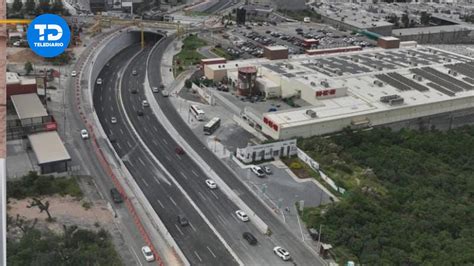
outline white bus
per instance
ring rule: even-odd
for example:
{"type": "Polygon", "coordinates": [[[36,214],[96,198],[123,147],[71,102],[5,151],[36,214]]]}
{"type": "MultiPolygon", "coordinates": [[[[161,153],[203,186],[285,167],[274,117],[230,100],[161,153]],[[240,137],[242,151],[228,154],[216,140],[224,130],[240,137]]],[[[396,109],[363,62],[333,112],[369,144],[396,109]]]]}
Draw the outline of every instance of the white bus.
{"type": "Polygon", "coordinates": [[[189,111],[195,116],[198,121],[203,121],[205,118],[205,112],[202,110],[196,105],[191,105],[189,111]]]}
{"type": "Polygon", "coordinates": [[[221,121],[219,117],[215,117],[209,121],[203,128],[205,136],[206,135],[210,135],[214,133],[219,127],[220,125],[220,121],[221,121]]]}

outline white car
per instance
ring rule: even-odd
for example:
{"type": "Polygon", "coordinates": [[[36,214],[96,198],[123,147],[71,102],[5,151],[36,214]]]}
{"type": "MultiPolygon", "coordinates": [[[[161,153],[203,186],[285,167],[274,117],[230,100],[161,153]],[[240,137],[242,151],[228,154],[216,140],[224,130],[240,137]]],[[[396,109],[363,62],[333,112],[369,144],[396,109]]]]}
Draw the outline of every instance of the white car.
{"type": "Polygon", "coordinates": [[[168,97],[169,95],[168,91],[164,90],[162,90],[161,93],[163,97],[168,97]]]}
{"type": "Polygon", "coordinates": [[[136,70],[132,70],[132,75],[137,75],[137,71],[136,70]]]}
{"type": "Polygon", "coordinates": [[[237,210],[235,213],[238,218],[242,221],[245,222],[249,221],[249,218],[247,214],[241,210],[237,210]]]}
{"type": "Polygon", "coordinates": [[[88,139],[89,137],[88,131],[86,129],[82,129],[80,133],[81,133],[81,138],[84,139],[88,139]]]}
{"type": "Polygon", "coordinates": [[[159,91],[160,90],[156,87],[152,87],[152,92],[154,93],[158,93],[159,91]]]}
{"type": "Polygon", "coordinates": [[[142,102],[142,106],[144,107],[148,107],[149,105],[148,101],[147,100],[143,100],[142,102]]]}
{"type": "Polygon", "coordinates": [[[216,182],[210,179],[206,179],[208,180],[205,180],[206,185],[211,189],[215,189],[217,188],[217,184],[215,183],[216,182]]]}
{"type": "Polygon", "coordinates": [[[265,176],[265,172],[264,171],[261,167],[254,165],[251,166],[251,171],[259,177],[263,177],[265,176]]]}
{"type": "Polygon", "coordinates": [[[98,85],[101,85],[102,83],[102,79],[100,78],[99,77],[96,81],[97,86],[98,85]]]}
{"type": "Polygon", "coordinates": [[[270,167],[268,166],[264,166],[263,169],[265,173],[265,174],[270,175],[272,174],[272,171],[270,167]]]}
{"type": "Polygon", "coordinates": [[[141,250],[147,262],[151,262],[155,260],[155,259],[154,255],[149,246],[143,246],[141,250]]]}
{"type": "Polygon", "coordinates": [[[71,74],[72,77],[76,77],[77,74],[76,71],[72,71],[71,74]]]}
{"type": "Polygon", "coordinates": [[[273,250],[275,254],[283,260],[286,261],[290,259],[291,257],[288,251],[283,248],[279,246],[275,246],[273,250]]]}
{"type": "Polygon", "coordinates": [[[117,118],[115,117],[111,117],[111,122],[112,124],[116,124],[117,122],[117,118]]]}

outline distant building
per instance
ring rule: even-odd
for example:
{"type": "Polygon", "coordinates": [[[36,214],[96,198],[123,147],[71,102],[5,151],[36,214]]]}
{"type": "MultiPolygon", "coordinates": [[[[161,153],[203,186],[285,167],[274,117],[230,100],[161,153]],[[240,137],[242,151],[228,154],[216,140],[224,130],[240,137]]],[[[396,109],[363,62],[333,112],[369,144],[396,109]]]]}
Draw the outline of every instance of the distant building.
{"type": "Polygon", "coordinates": [[[268,59],[273,60],[288,59],[288,53],[289,55],[288,48],[289,47],[281,46],[265,46],[264,49],[263,56],[268,59]]]}
{"type": "Polygon", "coordinates": [[[244,8],[238,8],[236,12],[236,22],[238,25],[242,25],[245,24],[246,20],[246,9],[244,8]]]}

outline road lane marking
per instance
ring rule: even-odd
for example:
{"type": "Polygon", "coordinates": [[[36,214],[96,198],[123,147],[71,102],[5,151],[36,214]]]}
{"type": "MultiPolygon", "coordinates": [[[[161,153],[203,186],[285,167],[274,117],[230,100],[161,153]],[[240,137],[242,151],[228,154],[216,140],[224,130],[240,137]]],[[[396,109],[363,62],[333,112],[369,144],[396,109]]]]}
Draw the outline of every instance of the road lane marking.
{"type": "Polygon", "coordinates": [[[110,110],[113,112],[114,111],[113,106],[110,106],[110,110]]]}
{"type": "Polygon", "coordinates": [[[131,143],[127,140],[127,144],[131,149],[132,147],[131,143]]]}
{"type": "Polygon", "coordinates": [[[119,149],[122,149],[120,143],[117,142],[116,144],[119,149]]]}
{"type": "Polygon", "coordinates": [[[197,232],[197,231],[193,225],[192,223],[189,223],[192,229],[196,232],[197,232]]]}
{"type": "Polygon", "coordinates": [[[144,183],[148,188],[149,186],[149,184],[147,183],[145,179],[142,179],[144,183]]]}
{"type": "Polygon", "coordinates": [[[195,250],[194,253],[199,260],[201,263],[202,261],[202,260],[199,255],[195,250]]]}
{"type": "Polygon", "coordinates": [[[158,131],[158,130],[156,126],[153,126],[153,128],[157,133],[158,131]]]}
{"type": "Polygon", "coordinates": [[[123,136],[124,134],[124,132],[122,128],[120,128],[119,131],[120,131],[123,136]]]}
{"type": "Polygon", "coordinates": [[[209,247],[208,245],[207,248],[214,258],[216,258],[216,256],[213,252],[209,247]]]}
{"type": "Polygon", "coordinates": [[[164,206],[158,198],[157,200],[158,204],[164,209],[165,207],[164,206]]]}
{"type": "Polygon", "coordinates": [[[148,133],[148,131],[147,127],[144,127],[143,130],[148,133]]]}
{"type": "Polygon", "coordinates": [[[187,181],[187,178],[183,172],[181,170],[180,173],[187,181]]]}
{"type": "Polygon", "coordinates": [[[216,199],[220,199],[219,198],[212,189],[211,192],[216,199]]]}
{"type": "Polygon", "coordinates": [[[165,144],[168,145],[168,141],[167,143],[166,139],[162,138],[164,139],[162,139],[165,144]]]}
{"type": "Polygon", "coordinates": [[[198,190],[198,194],[204,199],[202,200],[206,200],[205,196],[199,191],[198,190]]]}
{"type": "Polygon", "coordinates": [[[180,232],[180,234],[184,236],[184,234],[178,226],[178,225],[175,224],[176,229],[180,232]]]}
{"type": "Polygon", "coordinates": [[[176,206],[177,206],[177,204],[171,196],[168,196],[171,202],[176,206]]]}
{"type": "Polygon", "coordinates": [[[144,166],[146,166],[143,160],[139,157],[138,159],[140,163],[144,166]]]}
{"type": "Polygon", "coordinates": [[[131,249],[137,260],[141,266],[143,265],[140,260],[140,259],[137,254],[135,250],[133,249],[131,249]]]}
{"type": "Polygon", "coordinates": [[[160,184],[160,183],[157,177],[153,175],[154,180],[159,184],[160,184]]]}
{"type": "Polygon", "coordinates": [[[228,224],[227,223],[224,218],[220,215],[217,215],[217,219],[224,225],[228,224]]]}
{"type": "Polygon", "coordinates": [[[181,160],[181,156],[179,154],[175,154],[177,158],[181,160]]]}
{"type": "Polygon", "coordinates": [[[193,169],[192,172],[197,178],[198,176],[198,175],[193,169]]]}
{"type": "Polygon", "coordinates": [[[248,250],[248,248],[246,244],[241,240],[239,240],[244,248],[248,250]]]}
{"type": "Polygon", "coordinates": [[[167,160],[171,162],[171,158],[168,156],[166,156],[167,160]]]}

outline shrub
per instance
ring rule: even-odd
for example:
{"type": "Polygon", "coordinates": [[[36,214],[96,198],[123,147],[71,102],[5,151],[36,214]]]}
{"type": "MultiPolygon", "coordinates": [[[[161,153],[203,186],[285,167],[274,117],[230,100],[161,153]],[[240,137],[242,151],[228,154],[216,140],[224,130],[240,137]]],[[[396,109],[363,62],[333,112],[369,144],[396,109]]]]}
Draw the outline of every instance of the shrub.
{"type": "Polygon", "coordinates": [[[290,168],[296,170],[298,170],[302,168],[303,167],[301,163],[296,161],[294,162],[293,162],[290,164],[290,168]]]}

